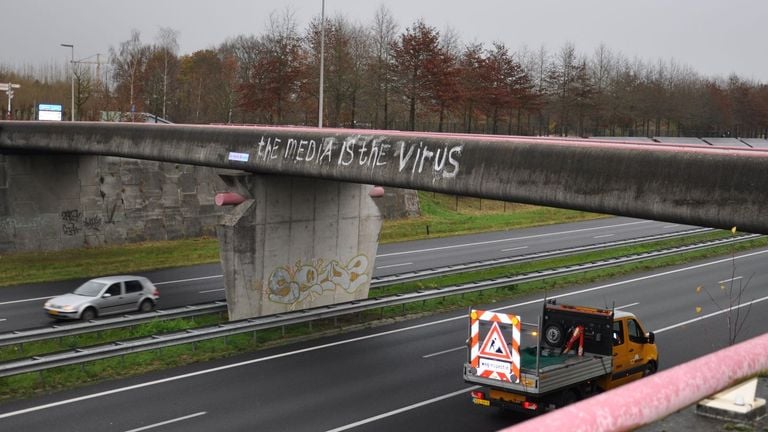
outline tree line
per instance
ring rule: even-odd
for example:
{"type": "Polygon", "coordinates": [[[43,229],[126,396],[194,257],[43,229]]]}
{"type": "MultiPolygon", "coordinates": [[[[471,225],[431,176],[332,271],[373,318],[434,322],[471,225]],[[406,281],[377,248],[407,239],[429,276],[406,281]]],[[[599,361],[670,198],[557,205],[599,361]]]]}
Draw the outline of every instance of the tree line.
{"type": "MultiPolygon", "coordinates": [[[[734,75],[724,78],[703,76],[689,67],[673,61],[629,59],[602,44],[589,54],[579,53],[571,42],[554,51],[521,48],[513,52],[505,43],[462,43],[454,30],[439,31],[421,19],[401,30],[389,11],[382,5],[369,23],[356,23],[341,14],[325,20],[323,126],[495,134],[583,136],[713,136],[766,137],[768,133],[768,85],[734,75]]],[[[177,30],[162,27],[152,43],[143,41],[138,31],[110,51],[105,65],[82,62],[74,64],[75,110],[77,120],[103,120],[103,112],[123,113],[122,120],[131,120],[130,112],[148,112],[176,123],[225,123],[283,125],[318,125],[318,115],[321,24],[317,17],[301,30],[290,10],[272,14],[262,34],[234,37],[213,48],[180,55],[177,30]]],[[[35,103],[62,103],[69,117],[70,77],[68,68],[54,67],[16,69],[0,66],[0,82],[22,83],[14,98],[13,118],[33,119],[35,103]]],[[[10,117],[3,105],[2,118],[10,117]]]]}

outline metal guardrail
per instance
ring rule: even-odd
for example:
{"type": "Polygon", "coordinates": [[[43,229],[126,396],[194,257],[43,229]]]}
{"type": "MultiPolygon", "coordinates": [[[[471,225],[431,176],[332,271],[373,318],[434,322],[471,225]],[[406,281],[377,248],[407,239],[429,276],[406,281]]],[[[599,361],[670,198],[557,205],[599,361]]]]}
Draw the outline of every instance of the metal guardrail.
{"type": "Polygon", "coordinates": [[[756,234],[752,234],[663,250],[555,269],[544,270],[528,274],[475,282],[449,287],[429,289],[377,298],[372,298],[286,313],[238,321],[234,321],[216,326],[163,335],[159,335],[132,340],[33,357],[0,364],[0,377],[36,371],[172,346],[232,335],[316,320],[336,317],[378,308],[400,305],[460,294],[468,293],[526,282],[567,275],[588,270],[594,270],[726,244],[748,240],[761,236],[756,234]]]}
{"type": "MultiPolygon", "coordinates": [[[[213,313],[226,312],[226,302],[214,302],[209,304],[192,305],[179,308],[159,310],[144,314],[132,314],[113,318],[94,320],[86,322],[14,331],[0,335],[0,347],[60,337],[69,336],[136,325],[155,320],[172,319],[213,313]]],[[[630,244],[639,244],[713,231],[711,228],[697,228],[688,230],[611,242],[596,243],[591,245],[560,249],[491,260],[482,261],[398,274],[372,279],[371,287],[376,288],[427,278],[459,273],[481,269],[558,257],[630,244]]]]}
{"type": "Polygon", "coordinates": [[[0,347],[67,336],[72,336],[81,334],[130,326],[163,319],[171,319],[195,316],[212,313],[223,312],[227,310],[226,302],[217,301],[217,302],[186,306],[172,309],[159,309],[148,313],[136,314],[76,323],[8,332],[0,335],[0,347]]]}

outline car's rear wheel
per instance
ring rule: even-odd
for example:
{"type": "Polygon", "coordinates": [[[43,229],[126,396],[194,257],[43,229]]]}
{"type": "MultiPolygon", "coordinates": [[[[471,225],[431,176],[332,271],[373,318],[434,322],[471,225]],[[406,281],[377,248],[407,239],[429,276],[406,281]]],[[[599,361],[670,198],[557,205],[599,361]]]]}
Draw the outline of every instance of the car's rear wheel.
{"type": "Polygon", "coordinates": [[[148,300],[143,300],[139,307],[139,311],[143,313],[151,312],[154,308],[154,304],[152,301],[148,300]]]}
{"type": "Polygon", "coordinates": [[[85,321],[89,321],[94,319],[97,317],[97,313],[95,309],[91,307],[89,307],[84,310],[81,315],[81,319],[85,321]]]}

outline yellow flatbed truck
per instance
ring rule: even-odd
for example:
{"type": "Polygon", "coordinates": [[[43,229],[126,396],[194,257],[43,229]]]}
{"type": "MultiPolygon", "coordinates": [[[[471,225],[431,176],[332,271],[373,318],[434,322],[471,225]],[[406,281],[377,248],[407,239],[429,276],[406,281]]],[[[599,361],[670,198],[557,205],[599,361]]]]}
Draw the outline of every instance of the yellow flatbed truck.
{"type": "Polygon", "coordinates": [[[463,369],[464,381],[482,386],[471,392],[472,400],[477,405],[498,407],[526,413],[539,413],[560,407],[597,393],[632,381],[655,372],[658,367],[658,355],[653,332],[646,333],[639,319],[633,313],[582,306],[561,305],[551,301],[543,303],[543,313],[536,324],[523,323],[518,315],[470,309],[469,323],[468,357],[463,369]]]}

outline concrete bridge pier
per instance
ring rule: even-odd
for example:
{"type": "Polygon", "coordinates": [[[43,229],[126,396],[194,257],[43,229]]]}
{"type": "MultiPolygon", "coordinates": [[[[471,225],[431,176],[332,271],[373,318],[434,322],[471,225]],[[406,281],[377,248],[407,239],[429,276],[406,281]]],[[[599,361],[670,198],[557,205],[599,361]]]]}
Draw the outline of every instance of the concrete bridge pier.
{"type": "Polygon", "coordinates": [[[243,174],[221,176],[231,191],[246,199],[228,210],[217,228],[230,320],[241,319],[367,298],[373,271],[382,217],[375,199],[371,197],[372,186],[368,185],[285,176],[243,174]]]}

